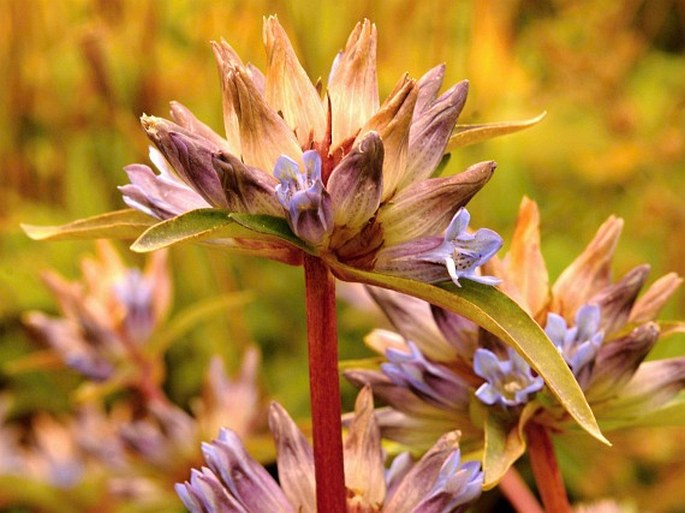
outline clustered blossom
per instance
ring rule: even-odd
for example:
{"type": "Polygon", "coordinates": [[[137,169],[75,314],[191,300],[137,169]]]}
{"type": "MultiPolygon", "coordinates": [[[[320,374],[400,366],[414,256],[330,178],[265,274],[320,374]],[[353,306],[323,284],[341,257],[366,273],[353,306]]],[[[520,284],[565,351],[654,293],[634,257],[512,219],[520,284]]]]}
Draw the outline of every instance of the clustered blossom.
{"type": "MultiPolygon", "coordinates": [[[[477,462],[462,462],[459,446],[459,432],[455,431],[446,434],[415,464],[407,452],[397,456],[388,469],[384,469],[384,455],[380,443],[380,432],[374,418],[371,391],[366,387],[360,392],[344,446],[344,463],[348,513],[419,513],[457,513],[465,510],[481,493],[483,475],[477,462]]],[[[279,486],[270,474],[247,454],[239,438],[229,430],[222,430],[217,440],[202,445],[206,467],[192,471],[190,480],[176,486],[178,494],[191,513],[230,512],[259,512],[316,513],[313,450],[282,406],[273,403],[269,419],[278,454],[279,486]]]]}
{"type": "MultiPolygon", "coordinates": [[[[610,264],[622,225],[620,220],[612,217],[603,225],[585,250],[561,275],[549,291],[547,272],[540,251],[537,207],[527,198],[522,205],[510,251],[503,260],[493,259],[484,266],[485,272],[502,279],[501,287],[541,323],[577,378],[600,422],[608,428],[634,423],[667,405],[685,386],[685,357],[643,362],[660,335],[669,335],[654,318],[682,281],[674,272],[660,278],[638,299],[638,294],[646,280],[649,266],[638,266],[615,283],[610,278],[610,264]]],[[[370,292],[400,334],[377,329],[367,337],[367,344],[387,358],[379,370],[353,369],[344,373],[357,386],[371,384],[374,393],[388,405],[376,412],[385,436],[403,443],[426,446],[450,425],[465,432],[461,444],[481,443],[482,434],[472,421],[470,395],[493,408],[504,408],[514,417],[521,407],[534,401],[537,394],[548,394],[541,378],[535,375],[522,357],[470,321],[416,299],[388,291],[369,288],[370,292]]],[[[567,414],[548,397],[524,421],[538,421],[564,429],[570,426],[567,414]]]]}
{"type": "MultiPolygon", "coordinates": [[[[127,205],[163,220],[200,208],[217,208],[236,213],[273,216],[286,219],[292,231],[315,254],[330,261],[431,282],[464,278],[494,284],[494,279],[481,277],[476,270],[501,247],[501,238],[489,229],[468,233],[469,214],[462,208],[491,177],[496,165],[492,162],[479,163],[458,174],[443,178],[431,178],[447,150],[450,138],[466,99],[468,83],[463,80],[439,95],[446,69],[440,64],[417,80],[404,75],[382,105],[379,100],[376,70],[376,28],[368,20],[358,24],[334,61],[323,99],[307,76],[276,17],[268,17],[264,24],[264,40],[267,56],[266,74],[241,59],[227,42],[213,43],[222,85],[225,138],[215,132],[175,101],[170,108],[173,121],[143,115],[142,125],[154,145],[149,154],[160,174],[155,174],[147,165],[135,164],[125,168],[131,183],[120,188],[127,205]]],[[[224,239],[220,242],[241,250],[292,263],[301,261],[301,250],[281,240],[224,239]]]]}
{"type": "Polygon", "coordinates": [[[57,352],[66,364],[90,379],[97,381],[110,380],[120,371],[138,358],[142,349],[166,314],[170,301],[170,281],[164,251],[153,255],[145,271],[126,267],[111,245],[101,242],[98,246],[98,259],[87,258],[82,261],[83,282],[68,282],[50,271],[44,274],[44,280],[59,302],[64,317],[51,318],[40,312],[30,312],[26,317],[26,323],[51,347],[57,352]]]}
{"type": "Polygon", "coordinates": [[[265,405],[258,385],[259,353],[254,347],[246,349],[238,375],[234,378],[228,378],[222,358],[215,356],[210,360],[201,396],[190,401],[190,413],[175,404],[165,394],[160,382],[164,372],[164,354],[150,350],[156,336],[164,333],[164,319],[171,300],[171,284],[165,251],[153,254],[144,270],[127,266],[109,243],[99,242],[97,258],[85,257],[82,262],[83,280],[69,282],[53,273],[45,273],[45,281],[58,300],[62,316],[52,318],[40,312],[30,312],[26,317],[27,326],[67,365],[81,373],[86,380],[77,391],[86,399],[73,419],[65,423],[42,415],[24,432],[3,424],[4,402],[0,400],[1,471],[59,488],[77,486],[96,477],[109,487],[112,497],[151,501],[165,500],[169,481],[175,480],[179,471],[189,470],[199,457],[199,443],[226,427],[247,441],[265,429],[265,405]],[[112,477],[90,475],[91,469],[112,470],[112,477]],[[111,398],[122,387],[129,393],[111,398]],[[107,395],[108,411],[101,404],[107,395]],[[21,438],[32,441],[30,445],[20,443],[21,438]],[[150,479],[149,470],[154,469],[156,478],[150,479]]]}

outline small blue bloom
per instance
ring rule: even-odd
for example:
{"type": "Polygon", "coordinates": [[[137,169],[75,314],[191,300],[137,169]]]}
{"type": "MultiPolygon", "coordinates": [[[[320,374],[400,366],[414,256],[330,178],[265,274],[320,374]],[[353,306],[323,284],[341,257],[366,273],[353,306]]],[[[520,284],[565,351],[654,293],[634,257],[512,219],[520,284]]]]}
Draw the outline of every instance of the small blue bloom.
{"type": "Polygon", "coordinates": [[[320,245],[332,230],[333,226],[333,215],[330,197],[323,184],[321,177],[322,162],[318,152],[314,150],[308,150],[303,153],[304,170],[292,159],[284,155],[277,160],[274,170],[274,176],[281,182],[275,186],[276,197],[286,210],[289,224],[296,235],[302,239],[314,245],[320,245]]]}
{"type": "Polygon", "coordinates": [[[444,263],[452,280],[456,285],[460,287],[459,279],[463,278],[489,285],[498,285],[501,280],[492,276],[481,276],[476,273],[476,269],[486,263],[501,248],[503,240],[497,233],[489,229],[482,228],[473,233],[467,231],[470,218],[469,212],[463,207],[456,212],[447,229],[442,243],[436,248],[421,256],[422,259],[437,263],[444,263]]]}
{"type": "Polygon", "coordinates": [[[419,505],[426,509],[416,508],[421,511],[450,512],[457,512],[462,510],[481,495],[484,477],[480,462],[474,461],[462,463],[460,450],[456,448],[444,462],[438,474],[436,482],[431,491],[419,505]]]}
{"type": "Polygon", "coordinates": [[[576,326],[568,327],[564,318],[554,313],[549,313],[545,330],[546,334],[555,345],[576,376],[584,367],[593,362],[602,344],[604,333],[600,329],[600,309],[598,305],[587,304],[577,310],[575,322],[576,326]]]}
{"type": "Polygon", "coordinates": [[[486,380],[478,389],[475,394],[483,403],[490,405],[498,403],[504,406],[516,406],[526,403],[529,395],[539,391],[544,385],[543,379],[538,376],[534,377],[527,362],[511,348],[507,348],[508,359],[500,360],[497,355],[486,349],[480,348],[475,351],[473,365],[475,373],[486,380]]]}

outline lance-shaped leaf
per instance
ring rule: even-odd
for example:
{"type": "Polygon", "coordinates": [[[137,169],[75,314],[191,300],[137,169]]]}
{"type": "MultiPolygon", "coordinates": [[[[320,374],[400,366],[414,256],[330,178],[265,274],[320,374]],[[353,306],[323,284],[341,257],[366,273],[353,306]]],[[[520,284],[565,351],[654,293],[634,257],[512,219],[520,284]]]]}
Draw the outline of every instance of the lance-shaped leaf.
{"type": "Polygon", "coordinates": [[[468,318],[491,333],[516,350],[536,371],[569,414],[592,436],[605,443],[609,443],[603,435],[581,389],[566,362],[538,324],[515,302],[496,288],[464,279],[459,290],[451,283],[435,285],[399,277],[364,271],[346,266],[338,262],[328,262],[334,274],[342,280],[359,282],[391,289],[419,298],[468,318]]]}
{"type": "Polygon", "coordinates": [[[25,224],[21,224],[22,229],[31,238],[35,240],[67,240],[104,238],[115,239],[130,239],[138,237],[142,232],[155,223],[154,219],[134,209],[124,209],[78,220],[59,226],[41,226],[25,224]]]}
{"type": "Polygon", "coordinates": [[[546,111],[537,116],[526,120],[519,121],[466,125],[456,125],[445,150],[446,153],[462,147],[481,142],[492,138],[517,132],[535,125],[541,121],[546,115],[546,111]]]}
{"type": "Polygon", "coordinates": [[[137,252],[149,252],[183,242],[197,242],[209,239],[232,239],[237,238],[251,240],[268,240],[281,241],[301,249],[310,250],[307,246],[294,235],[284,219],[272,216],[262,215],[236,214],[224,209],[209,208],[194,210],[164,221],[150,227],[132,244],[131,249],[137,252]]]}
{"type": "Polygon", "coordinates": [[[511,466],[525,451],[525,441],[517,428],[516,418],[509,417],[487,408],[484,419],[484,448],[483,461],[484,481],[483,485],[485,490],[493,488],[506,473],[511,466]]]}

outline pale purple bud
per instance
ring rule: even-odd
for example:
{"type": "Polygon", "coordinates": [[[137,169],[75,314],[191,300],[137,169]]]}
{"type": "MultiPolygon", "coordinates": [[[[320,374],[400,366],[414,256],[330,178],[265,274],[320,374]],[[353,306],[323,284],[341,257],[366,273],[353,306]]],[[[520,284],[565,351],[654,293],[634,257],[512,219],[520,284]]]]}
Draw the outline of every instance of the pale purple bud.
{"type": "Polygon", "coordinates": [[[464,80],[455,85],[434,101],[426,109],[413,119],[409,137],[408,168],[407,173],[414,179],[423,179],[428,178],[438,165],[442,159],[448,142],[458,118],[465,104],[468,91],[468,81],[464,80]]]}
{"type": "Polygon", "coordinates": [[[301,239],[314,245],[319,245],[323,243],[331,232],[333,225],[333,213],[331,199],[322,182],[321,175],[321,158],[316,150],[310,150],[303,153],[304,169],[300,168],[299,164],[283,154],[277,161],[274,170],[274,176],[281,182],[275,188],[277,198],[287,212],[288,223],[295,234],[301,239]]]}
{"type": "Polygon", "coordinates": [[[428,402],[444,409],[464,409],[468,402],[468,388],[466,383],[447,367],[427,360],[413,342],[408,342],[409,353],[391,348],[386,351],[387,362],[381,365],[382,372],[396,385],[408,388],[428,402]]]}
{"type": "Polygon", "coordinates": [[[223,208],[227,207],[227,203],[219,177],[213,167],[212,155],[221,149],[211,140],[197,135],[170,121],[150,116],[144,116],[141,121],[147,135],[154,143],[174,170],[184,182],[201,195],[210,205],[223,208]]]}
{"type": "Polygon", "coordinates": [[[545,331],[547,335],[557,348],[577,377],[582,369],[593,362],[601,346],[605,334],[600,328],[600,307],[591,303],[580,307],[576,314],[575,326],[568,327],[564,318],[557,314],[549,312],[545,331]]]}
{"type": "Polygon", "coordinates": [[[154,297],[153,284],[137,269],[129,269],[113,287],[113,292],[124,307],[125,315],[124,324],[127,335],[134,342],[141,343],[147,340],[155,326],[154,297]]]}
{"type": "Polygon", "coordinates": [[[380,203],[383,184],[382,179],[382,171],[384,155],[383,144],[378,133],[371,131],[364,136],[333,170],[327,184],[327,188],[330,192],[334,213],[335,226],[347,228],[352,232],[356,233],[358,228],[368,222],[376,212],[380,203]]]}
{"type": "Polygon", "coordinates": [[[124,167],[131,183],[118,187],[122,194],[124,202],[130,207],[138,210],[158,219],[167,219],[191,210],[210,207],[209,203],[200,195],[174,176],[163,173],[156,175],[148,166],[140,164],[135,164],[124,167]]]}

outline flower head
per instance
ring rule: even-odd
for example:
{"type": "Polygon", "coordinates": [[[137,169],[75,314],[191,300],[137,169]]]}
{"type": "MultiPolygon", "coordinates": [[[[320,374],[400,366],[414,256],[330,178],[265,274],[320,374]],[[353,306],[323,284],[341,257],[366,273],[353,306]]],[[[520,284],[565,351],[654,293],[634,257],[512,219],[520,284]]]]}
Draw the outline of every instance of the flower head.
{"type": "MultiPolygon", "coordinates": [[[[663,331],[654,319],[665,302],[682,280],[673,273],[659,279],[639,298],[638,294],[646,279],[648,268],[640,265],[614,283],[610,277],[611,254],[616,244],[621,222],[613,217],[603,225],[595,238],[550,289],[546,269],[540,250],[537,208],[528,200],[524,200],[509,253],[502,260],[492,259],[484,266],[487,273],[502,279],[501,287],[546,327],[546,332],[572,370],[599,420],[607,429],[638,423],[667,406],[685,386],[685,361],[682,357],[643,362],[663,331]]],[[[368,289],[399,333],[377,330],[367,336],[366,343],[386,358],[378,370],[364,369],[347,370],[345,374],[357,387],[368,383],[388,406],[378,410],[377,414],[384,436],[400,442],[426,447],[449,427],[462,429],[462,445],[469,448],[483,446],[482,416],[491,414],[513,431],[506,443],[526,443],[514,432],[523,432],[520,423],[540,422],[560,430],[569,429],[570,417],[554,401],[540,377],[533,374],[527,362],[499,340],[462,317],[414,298],[379,289],[368,289]],[[481,413],[476,418],[470,396],[478,399],[481,413]]],[[[508,452],[519,456],[525,449],[523,445],[508,452]]],[[[683,330],[683,325],[677,323],[668,330],[683,330]]]]}
{"type": "MultiPolygon", "coordinates": [[[[266,74],[243,62],[227,42],[213,43],[222,85],[225,138],[214,132],[179,103],[172,103],[172,121],[143,115],[142,125],[156,149],[150,154],[160,173],[138,164],[126,167],[131,183],[121,188],[126,204],[163,220],[199,208],[217,208],[240,214],[259,214],[285,218],[293,233],[317,256],[360,268],[424,278],[432,281],[472,279],[491,284],[495,280],[481,277],[474,271],[498,250],[502,240],[490,230],[467,233],[468,213],[461,209],[491,177],[496,165],[487,161],[448,178],[430,178],[442,159],[469,89],[466,80],[439,94],[445,73],[444,66],[435,67],[418,80],[403,76],[384,103],[379,102],[376,69],[376,27],[367,20],[357,25],[332,66],[324,99],[309,80],[276,16],[264,22],[264,40],[267,56],[266,74]]],[[[299,262],[300,250],[285,240],[251,241],[237,239],[223,241],[234,247],[291,262],[299,262]]]]}
{"type": "MultiPolygon", "coordinates": [[[[348,513],[379,512],[396,513],[418,511],[437,513],[454,513],[462,511],[481,494],[483,475],[477,462],[462,462],[458,444],[459,432],[447,433],[415,464],[406,453],[396,457],[388,470],[384,470],[384,457],[380,442],[380,433],[374,418],[370,389],[363,389],[357,399],[354,416],[344,446],[345,483],[347,490],[347,509],[348,513]]],[[[190,480],[175,487],[186,507],[193,513],[202,513],[218,511],[235,512],[261,511],[314,513],[316,509],[312,448],[282,407],[275,403],[271,408],[270,422],[278,454],[279,486],[269,473],[249,456],[238,438],[233,432],[223,429],[216,440],[202,446],[206,467],[191,472],[190,480]]]]}
{"type": "Polygon", "coordinates": [[[87,258],[82,261],[83,283],[70,283],[50,271],[44,274],[45,281],[56,297],[63,314],[62,318],[51,318],[40,312],[30,312],[26,317],[27,324],[60,355],[66,364],[91,379],[102,381],[111,378],[117,369],[126,365],[126,359],[148,342],[152,334],[166,314],[170,300],[170,280],[166,263],[166,256],[163,252],[153,255],[145,271],[126,267],[112,246],[101,241],[98,246],[98,259],[87,258]]]}

